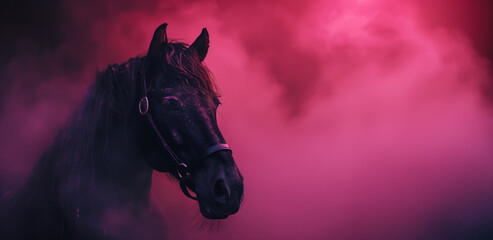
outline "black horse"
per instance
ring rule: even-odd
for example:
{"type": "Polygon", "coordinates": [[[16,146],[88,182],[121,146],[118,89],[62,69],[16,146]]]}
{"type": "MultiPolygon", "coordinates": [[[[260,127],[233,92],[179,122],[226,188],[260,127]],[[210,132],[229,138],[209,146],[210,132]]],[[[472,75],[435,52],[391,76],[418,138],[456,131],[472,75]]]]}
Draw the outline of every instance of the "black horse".
{"type": "Polygon", "coordinates": [[[178,180],[185,195],[198,201],[202,216],[211,219],[223,219],[237,212],[243,197],[243,179],[233,159],[232,153],[218,128],[216,117],[216,111],[220,103],[214,82],[209,71],[202,62],[208,52],[209,36],[205,28],[192,45],[172,41],[168,42],[166,31],[167,24],[161,24],[155,32],[146,56],[133,58],[121,65],[110,65],[105,71],[98,73],[96,81],[70,119],[59,131],[54,143],[43,155],[23,187],[4,195],[2,199],[0,239],[141,239],[162,238],[166,230],[160,215],[149,209],[149,197],[153,170],[169,173],[178,180]]]}

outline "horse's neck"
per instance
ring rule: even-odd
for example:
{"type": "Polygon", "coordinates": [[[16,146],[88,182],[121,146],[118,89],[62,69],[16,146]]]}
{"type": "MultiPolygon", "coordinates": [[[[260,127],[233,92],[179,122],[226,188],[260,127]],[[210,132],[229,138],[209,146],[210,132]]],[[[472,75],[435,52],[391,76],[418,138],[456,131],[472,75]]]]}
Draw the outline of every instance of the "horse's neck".
{"type": "Polygon", "coordinates": [[[113,131],[111,131],[102,154],[103,158],[98,165],[99,169],[97,172],[98,185],[96,186],[98,191],[111,201],[112,206],[119,204],[127,206],[132,205],[142,206],[148,203],[151,184],[152,170],[145,161],[139,148],[139,131],[128,132],[128,126],[124,124],[121,129],[117,128],[113,131]]]}
{"type": "Polygon", "coordinates": [[[84,195],[88,189],[91,192],[89,198],[82,196],[76,206],[78,219],[80,211],[79,228],[80,232],[90,231],[101,232],[107,232],[110,234],[115,234],[123,228],[129,227],[137,219],[141,219],[148,213],[150,188],[151,188],[152,170],[145,161],[138,146],[139,136],[139,132],[129,132],[127,128],[135,128],[122,125],[121,128],[117,126],[108,133],[105,146],[101,148],[101,157],[95,165],[95,176],[94,185],[81,192],[84,195]],[[84,218],[85,214],[90,216],[84,218]]]}

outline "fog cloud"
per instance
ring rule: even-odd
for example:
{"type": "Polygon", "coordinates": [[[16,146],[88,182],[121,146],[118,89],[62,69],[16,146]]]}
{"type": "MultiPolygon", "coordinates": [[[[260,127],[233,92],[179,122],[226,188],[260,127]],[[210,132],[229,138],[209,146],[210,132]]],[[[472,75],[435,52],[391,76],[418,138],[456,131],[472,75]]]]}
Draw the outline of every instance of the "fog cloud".
{"type": "MultiPolygon", "coordinates": [[[[493,124],[491,106],[484,89],[492,89],[491,62],[479,39],[484,39],[464,30],[468,25],[453,25],[441,10],[425,7],[421,1],[355,1],[342,2],[256,1],[245,3],[225,1],[181,1],[177,2],[91,1],[63,3],[53,2],[59,25],[47,28],[47,34],[59,34],[47,44],[34,42],[28,33],[25,43],[17,43],[2,72],[9,84],[4,94],[0,128],[2,189],[23,180],[66,118],[94,79],[95,71],[115,62],[122,62],[133,56],[145,54],[153,31],[160,23],[169,22],[168,36],[190,42],[207,26],[211,36],[211,47],[206,62],[214,74],[223,96],[219,116],[220,127],[233,149],[236,160],[245,178],[245,202],[239,213],[223,223],[218,232],[202,232],[197,226],[198,207],[180,193],[177,186],[158,174],[154,175],[152,201],[168,220],[170,238],[197,239],[324,239],[359,239],[364,238],[387,239],[452,239],[491,234],[487,227],[493,222],[492,195],[493,124]],[[36,54],[17,50],[26,45],[35,46],[36,54]],[[429,20],[430,12],[436,12],[437,18],[429,20]]],[[[462,12],[451,6],[452,12],[462,12]]]]}

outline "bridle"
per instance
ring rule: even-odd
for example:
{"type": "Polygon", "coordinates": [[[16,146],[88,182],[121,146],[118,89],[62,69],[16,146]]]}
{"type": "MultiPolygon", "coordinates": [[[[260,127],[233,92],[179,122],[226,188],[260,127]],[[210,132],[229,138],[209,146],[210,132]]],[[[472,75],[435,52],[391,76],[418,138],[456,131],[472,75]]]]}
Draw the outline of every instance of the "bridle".
{"type": "MultiPolygon", "coordinates": [[[[146,85],[145,72],[142,75],[142,88],[143,96],[140,100],[138,106],[140,114],[147,116],[148,123],[150,124],[161,143],[164,148],[168,153],[177,166],[177,173],[178,179],[180,183],[180,187],[184,195],[192,199],[197,200],[197,197],[191,195],[188,190],[187,183],[191,178],[192,167],[197,165],[199,163],[194,163],[194,166],[190,161],[188,164],[178,157],[178,156],[170,147],[160,132],[155,124],[151,114],[149,110],[149,100],[147,96],[147,89],[146,85]]],[[[230,146],[225,143],[218,143],[207,148],[200,157],[200,162],[204,160],[209,156],[217,152],[222,150],[226,150],[231,151],[230,146]]]]}

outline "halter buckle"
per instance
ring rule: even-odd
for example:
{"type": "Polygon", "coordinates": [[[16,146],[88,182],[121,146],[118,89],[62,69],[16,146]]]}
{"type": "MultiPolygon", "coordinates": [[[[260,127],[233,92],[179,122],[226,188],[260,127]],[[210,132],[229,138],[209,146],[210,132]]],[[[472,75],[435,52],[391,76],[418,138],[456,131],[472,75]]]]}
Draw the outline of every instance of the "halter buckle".
{"type": "Polygon", "coordinates": [[[178,165],[177,172],[178,176],[180,180],[183,179],[188,179],[191,175],[190,171],[189,171],[188,167],[185,163],[181,163],[178,165]]]}
{"type": "Polygon", "coordinates": [[[148,112],[149,108],[149,101],[146,95],[145,97],[141,98],[139,102],[139,106],[138,106],[140,114],[143,115],[144,115],[148,112]]]}

